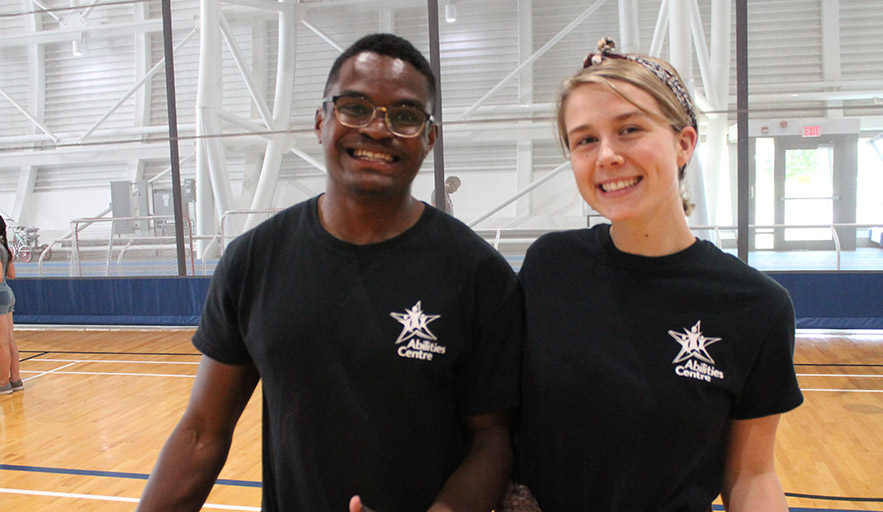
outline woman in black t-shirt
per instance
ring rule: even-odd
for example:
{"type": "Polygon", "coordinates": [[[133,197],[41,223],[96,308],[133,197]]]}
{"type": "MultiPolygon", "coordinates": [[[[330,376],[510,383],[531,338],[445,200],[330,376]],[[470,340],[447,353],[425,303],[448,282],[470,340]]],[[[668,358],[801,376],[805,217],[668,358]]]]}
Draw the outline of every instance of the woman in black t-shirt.
{"type": "Polygon", "coordinates": [[[683,179],[698,139],[696,115],[690,96],[673,66],[654,58],[613,53],[613,42],[604,38],[578,74],[563,83],[557,116],[560,140],[571,161],[577,186],[584,199],[610,222],[589,229],[545,234],[528,251],[521,273],[525,296],[527,336],[523,375],[523,398],[517,464],[519,481],[529,487],[543,510],[666,511],[706,511],[720,493],[728,511],[787,511],[786,501],[774,467],[773,450],[779,415],[803,402],[793,368],[794,314],[787,292],[774,281],[692,234],[685,218],[691,207],[682,192],[683,179]]]}

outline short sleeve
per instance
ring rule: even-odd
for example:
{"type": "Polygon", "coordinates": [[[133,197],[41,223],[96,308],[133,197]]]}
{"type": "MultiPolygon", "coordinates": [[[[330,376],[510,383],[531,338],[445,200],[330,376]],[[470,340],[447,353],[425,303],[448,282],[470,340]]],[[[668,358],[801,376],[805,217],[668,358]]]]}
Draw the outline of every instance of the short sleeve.
{"type": "Polygon", "coordinates": [[[237,249],[242,245],[238,247],[231,246],[222,256],[210,282],[209,288],[197,330],[192,340],[195,347],[206,356],[223,363],[236,365],[247,364],[252,362],[241,334],[241,330],[238,322],[241,316],[238,310],[238,286],[234,285],[241,279],[241,272],[237,272],[237,249]]]}
{"type": "Polygon", "coordinates": [[[783,413],[795,408],[803,402],[803,397],[798,384],[794,367],[793,356],[795,345],[795,317],[792,303],[786,292],[782,290],[783,297],[779,309],[779,314],[773,318],[772,324],[755,357],[740,395],[732,410],[733,419],[748,419],[783,413]]]}
{"type": "Polygon", "coordinates": [[[457,390],[460,413],[464,415],[474,415],[507,410],[517,407],[519,403],[520,370],[524,328],[522,292],[515,275],[504,259],[498,258],[491,269],[479,270],[476,294],[478,315],[475,327],[473,349],[458,376],[457,390]]]}

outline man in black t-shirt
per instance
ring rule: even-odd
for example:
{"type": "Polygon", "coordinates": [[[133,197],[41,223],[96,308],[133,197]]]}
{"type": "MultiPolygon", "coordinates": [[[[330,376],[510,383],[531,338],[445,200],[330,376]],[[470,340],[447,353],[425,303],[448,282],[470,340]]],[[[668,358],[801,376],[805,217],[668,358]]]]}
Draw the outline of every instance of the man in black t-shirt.
{"type": "Polygon", "coordinates": [[[194,344],[204,354],[186,412],[162,451],[143,494],[139,511],[199,509],[227,457],[234,428],[259,379],[263,390],[263,511],[354,511],[489,511],[502,492],[513,465],[509,431],[509,412],[517,406],[523,301],[514,273],[502,257],[462,223],[411,197],[411,184],[437,136],[430,113],[435,103],[435,78],[424,57],[405,40],[388,34],[375,34],[353,44],[332,65],[314,128],[325,153],[328,176],[326,193],[289,208],[234,241],[225,252],[214,274],[194,344]]]}

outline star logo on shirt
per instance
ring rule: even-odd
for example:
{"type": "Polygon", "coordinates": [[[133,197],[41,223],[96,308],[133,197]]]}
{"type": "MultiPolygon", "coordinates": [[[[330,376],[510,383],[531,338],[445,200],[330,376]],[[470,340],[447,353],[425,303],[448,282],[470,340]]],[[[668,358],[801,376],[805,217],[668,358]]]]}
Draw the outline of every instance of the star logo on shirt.
{"type": "Polygon", "coordinates": [[[420,300],[411,308],[405,310],[405,313],[393,312],[389,315],[404,326],[395,344],[399,344],[414,337],[435,341],[437,338],[428,328],[428,324],[442,316],[440,315],[428,315],[423,312],[420,300]]]}
{"type": "Polygon", "coordinates": [[[698,321],[689,331],[685,328],[683,333],[670,330],[667,332],[681,345],[681,349],[673,361],[676,364],[692,357],[696,358],[713,365],[715,362],[706,350],[707,346],[721,340],[721,338],[711,338],[703,336],[700,327],[701,321],[698,321]]]}

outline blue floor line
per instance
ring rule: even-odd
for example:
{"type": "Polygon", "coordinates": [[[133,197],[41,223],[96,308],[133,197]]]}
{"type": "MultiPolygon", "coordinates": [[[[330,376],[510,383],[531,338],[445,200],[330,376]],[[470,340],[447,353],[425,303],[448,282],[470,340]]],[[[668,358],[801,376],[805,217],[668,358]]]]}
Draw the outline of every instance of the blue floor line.
{"type": "MultiPolygon", "coordinates": [[[[27,472],[89,476],[94,476],[120,478],[132,479],[147,480],[149,474],[104,471],[57,468],[0,464],[0,470],[23,471],[27,472]]],[[[218,479],[215,485],[225,485],[232,486],[261,488],[261,482],[247,481],[227,479],[218,479]]]]}
{"type": "MultiPolygon", "coordinates": [[[[44,467],[0,464],[0,470],[19,471],[41,473],[107,477],[147,480],[149,474],[106,471],[86,470],[59,468],[50,468],[44,467]]],[[[222,485],[257,488],[261,488],[261,482],[226,479],[218,479],[215,485],[222,485]]],[[[790,512],[873,512],[871,511],[865,511],[838,509],[796,508],[789,508],[790,512]]],[[[723,505],[713,505],[713,511],[725,511],[723,505]]]]}

